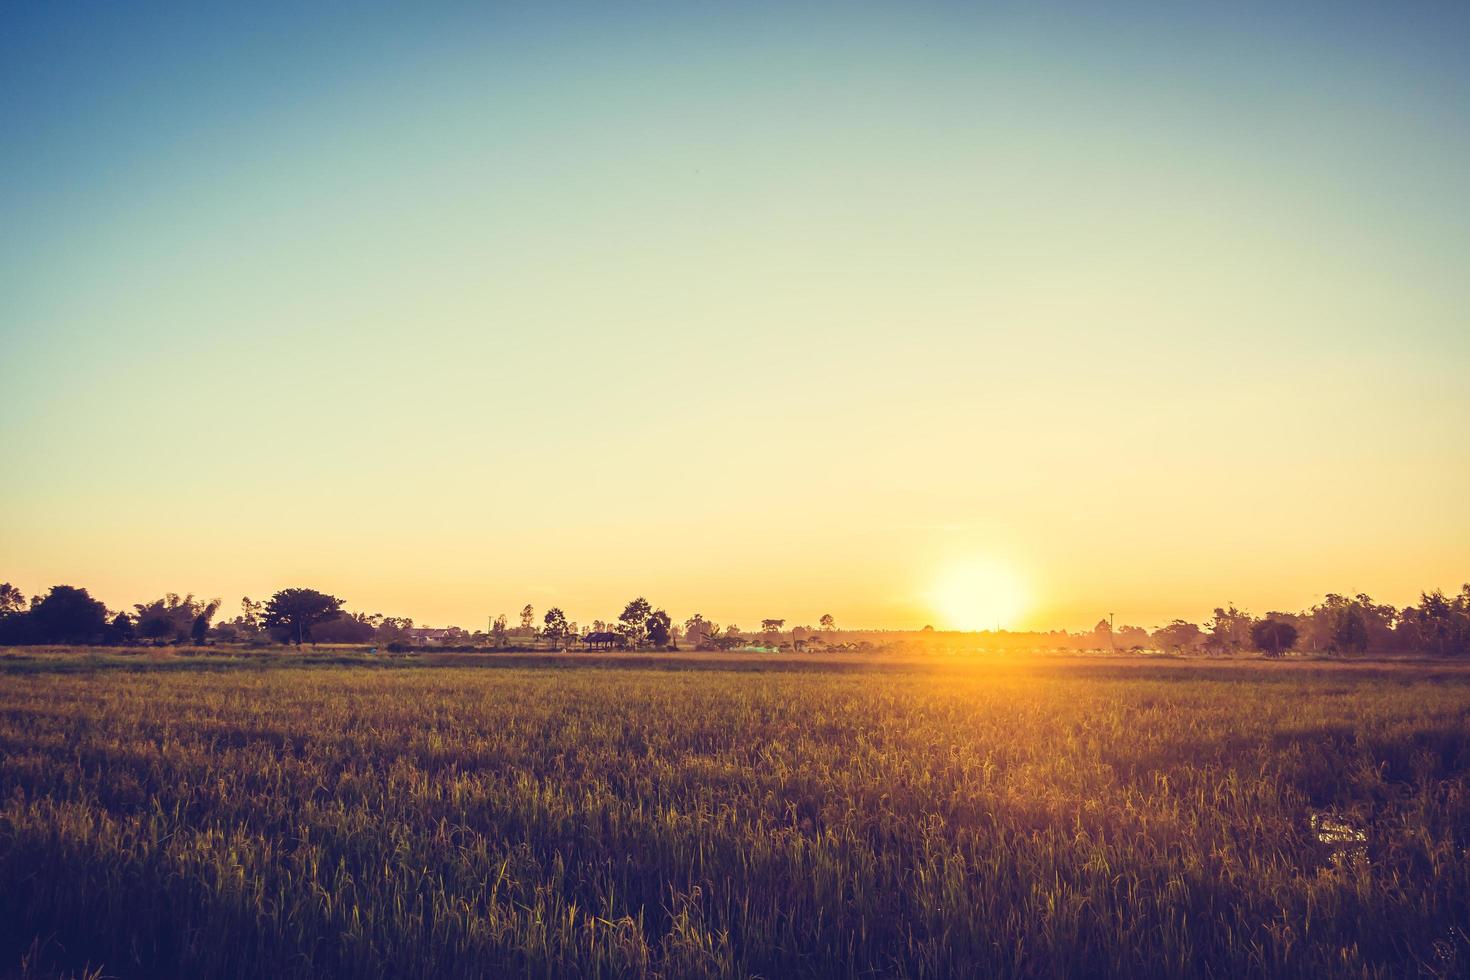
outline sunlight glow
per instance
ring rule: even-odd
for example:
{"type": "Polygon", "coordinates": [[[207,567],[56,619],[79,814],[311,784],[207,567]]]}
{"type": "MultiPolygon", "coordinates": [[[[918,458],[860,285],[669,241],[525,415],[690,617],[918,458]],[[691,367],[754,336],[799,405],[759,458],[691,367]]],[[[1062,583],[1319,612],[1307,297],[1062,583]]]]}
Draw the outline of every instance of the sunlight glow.
{"type": "Polygon", "coordinates": [[[930,603],[947,628],[966,630],[978,630],[1014,627],[1019,617],[1025,613],[1029,603],[1026,587],[1014,569],[1004,564],[988,558],[975,558],[950,566],[940,574],[929,594],[930,603]]]}

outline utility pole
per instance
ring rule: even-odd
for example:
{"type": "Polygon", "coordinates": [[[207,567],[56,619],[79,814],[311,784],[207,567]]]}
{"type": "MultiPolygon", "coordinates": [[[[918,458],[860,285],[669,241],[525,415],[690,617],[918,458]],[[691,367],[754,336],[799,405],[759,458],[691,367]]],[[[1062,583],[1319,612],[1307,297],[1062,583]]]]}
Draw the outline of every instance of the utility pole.
{"type": "Polygon", "coordinates": [[[1116,649],[1115,624],[1114,622],[1115,613],[1109,612],[1109,626],[1110,652],[1116,654],[1116,649]]]}

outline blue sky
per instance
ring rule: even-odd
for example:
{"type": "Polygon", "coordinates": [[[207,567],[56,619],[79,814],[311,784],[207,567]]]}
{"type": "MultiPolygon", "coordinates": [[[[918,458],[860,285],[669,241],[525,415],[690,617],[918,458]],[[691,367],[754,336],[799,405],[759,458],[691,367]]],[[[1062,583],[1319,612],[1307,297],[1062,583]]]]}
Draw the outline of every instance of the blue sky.
{"type": "Polygon", "coordinates": [[[338,11],[301,5],[10,5],[0,26],[0,440],[4,443],[0,573],[33,593],[58,580],[91,586],[115,607],[171,589],[234,597],[305,581],[345,596],[352,606],[466,624],[532,600],[590,621],[640,591],[676,612],[920,626],[941,614],[925,597],[956,562],[1010,568],[1032,599],[1014,625],[1091,625],[1101,608],[1147,623],[1225,601],[1300,606],[1322,590],[1365,589],[1395,602],[1466,577],[1469,263],[1470,9],[1463,5],[473,5],[338,11]]]}

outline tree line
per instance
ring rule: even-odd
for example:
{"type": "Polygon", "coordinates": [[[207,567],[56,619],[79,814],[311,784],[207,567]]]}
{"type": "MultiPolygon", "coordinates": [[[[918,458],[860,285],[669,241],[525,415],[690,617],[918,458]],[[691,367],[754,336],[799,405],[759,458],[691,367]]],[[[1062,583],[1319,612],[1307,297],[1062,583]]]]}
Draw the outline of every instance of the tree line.
{"type": "MultiPolygon", "coordinates": [[[[99,645],[206,643],[342,643],[411,647],[431,638],[437,647],[452,646],[509,648],[531,642],[559,646],[578,644],[620,649],[675,648],[681,639],[693,648],[726,650],[763,639],[776,645],[786,621],[767,618],[759,633],[747,634],[737,625],[723,627],[697,613],[677,625],[669,613],[640,596],[629,601],[614,619],[595,621],[579,628],[559,607],[548,608],[538,623],[533,605],[523,606],[515,628],[502,613],[481,633],[454,627],[435,629],[415,627],[412,618],[347,612],[342,599],[309,588],[282,589],[263,602],[242,597],[237,615],[219,621],[223,601],[173,593],[126,610],[111,611],[85,589],[61,584],[27,601],[22,591],[9,583],[0,583],[0,645],[54,644],[99,645]]],[[[832,630],[834,619],[829,613],[821,618],[822,629],[832,630]]]]}
{"type": "MultiPolygon", "coordinates": [[[[840,641],[832,615],[823,615],[815,626],[786,627],[786,619],[764,618],[759,630],[746,631],[734,624],[723,626],[697,612],[680,623],[641,596],[629,601],[615,618],[578,626],[558,607],[549,608],[538,620],[530,603],[522,608],[514,628],[505,614],[494,618],[484,631],[416,628],[411,618],[348,612],[338,597],[307,588],[282,589],[261,602],[244,597],[234,618],[222,619],[222,601],[172,593],[123,611],[111,611],[85,589],[60,584],[29,600],[11,583],[0,583],[0,645],[50,644],[119,645],[138,643],[320,643],[375,644],[404,649],[431,643],[439,647],[508,649],[518,646],[585,647],[605,649],[675,649],[728,650],[755,645],[762,649],[859,648],[869,644],[840,641]]],[[[1127,625],[1115,629],[1105,618],[1090,632],[1011,633],[981,634],[998,647],[1126,651],[1157,650],[1170,653],[1227,655],[1255,651],[1274,657],[1295,650],[1333,654],[1420,653],[1444,656],[1470,655],[1470,586],[1457,593],[1424,592],[1418,602],[1398,609],[1367,596],[1330,594],[1308,610],[1294,613],[1275,611],[1256,617],[1230,604],[1218,608],[1204,625],[1178,619],[1154,631],[1127,625]]],[[[927,627],[920,635],[939,635],[927,627]]]]}
{"type": "Polygon", "coordinates": [[[1165,651],[1228,654],[1252,649],[1274,657],[1293,649],[1332,654],[1396,653],[1423,653],[1445,656],[1470,655],[1470,583],[1455,594],[1447,595],[1439,590],[1420,594],[1420,602],[1399,609],[1363,594],[1348,596],[1328,593],[1323,601],[1304,611],[1294,613],[1273,611],[1256,618],[1232,605],[1217,608],[1204,627],[1179,619],[1154,632],[1150,639],[1154,648],[1165,651]]]}
{"type": "Polygon", "coordinates": [[[10,583],[0,583],[0,645],[52,644],[123,645],[136,642],[173,643],[248,640],[253,638],[300,643],[314,639],[314,630],[343,617],[342,600],[310,589],[284,589],[262,603],[246,597],[241,602],[241,612],[232,622],[213,623],[222,605],[219,599],[203,600],[171,593],[150,602],[136,604],[131,611],[111,611],[84,588],[56,585],[45,594],[26,601],[22,592],[10,583]]]}

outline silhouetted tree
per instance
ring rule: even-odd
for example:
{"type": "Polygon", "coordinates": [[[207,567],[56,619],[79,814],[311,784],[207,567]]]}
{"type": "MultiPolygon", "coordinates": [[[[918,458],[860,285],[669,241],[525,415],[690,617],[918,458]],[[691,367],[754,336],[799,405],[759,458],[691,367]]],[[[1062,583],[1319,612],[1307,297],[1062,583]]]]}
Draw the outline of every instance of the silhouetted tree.
{"type": "Polygon", "coordinates": [[[1363,617],[1367,633],[1367,649],[1390,649],[1393,645],[1393,631],[1399,617],[1398,610],[1391,604],[1377,604],[1366,594],[1360,593],[1354,597],[1354,601],[1363,617]]]}
{"type": "Polygon", "coordinates": [[[1236,608],[1233,603],[1224,608],[1217,607],[1209,624],[1209,633],[1204,645],[1214,653],[1234,653],[1244,648],[1249,641],[1252,621],[1248,614],[1236,608]]]}
{"type": "Polygon", "coordinates": [[[529,631],[533,629],[534,614],[534,610],[532,605],[528,603],[523,608],[520,615],[522,629],[529,631]]]}
{"type": "Polygon", "coordinates": [[[343,601],[312,589],[291,588],[276,592],[266,604],[263,617],[263,624],[266,628],[280,631],[288,641],[294,641],[298,647],[312,638],[312,626],[340,616],[343,601]]]}
{"type": "Polygon", "coordinates": [[[491,636],[496,647],[503,647],[506,643],[508,631],[508,621],[506,615],[502,613],[496,617],[492,625],[491,636]]]}
{"type": "Polygon", "coordinates": [[[410,617],[399,617],[383,616],[378,618],[374,626],[372,639],[381,644],[396,643],[408,643],[412,641],[411,631],[415,625],[410,617]]]}
{"type": "Polygon", "coordinates": [[[635,647],[643,645],[647,636],[648,620],[652,613],[652,607],[645,597],[638,597],[628,603],[619,618],[618,630],[627,640],[629,644],[635,647]]]}
{"type": "Polygon", "coordinates": [[[33,602],[29,614],[38,643],[95,643],[100,641],[107,623],[105,605],[90,596],[86,589],[59,585],[51,588],[47,595],[33,602]]]}
{"type": "Polygon", "coordinates": [[[182,597],[176,593],[168,593],[164,597],[145,604],[135,604],[138,634],[148,639],[182,641],[192,638],[195,621],[202,615],[205,620],[205,629],[220,605],[220,600],[216,599],[207,602],[196,600],[192,593],[182,597]]]}
{"type": "Polygon", "coordinates": [[[192,642],[198,645],[204,644],[207,638],[210,624],[209,619],[203,612],[194,618],[190,634],[192,642]]]}
{"type": "Polygon", "coordinates": [[[1435,654],[1448,656],[1470,654],[1470,584],[1466,584],[1459,594],[1449,598],[1440,590],[1422,594],[1419,607],[1404,610],[1404,617],[1410,625],[1421,648],[1435,654]]]}
{"type": "Polygon", "coordinates": [[[670,639],[671,618],[664,610],[660,609],[650,614],[646,622],[646,631],[648,639],[654,646],[659,647],[668,646],[670,639]]]}
{"type": "Polygon", "coordinates": [[[544,617],[544,625],[543,635],[554,643],[560,643],[568,631],[568,622],[563,611],[559,608],[553,607],[547,611],[544,617]]]}
{"type": "Polygon", "coordinates": [[[1251,642],[1259,650],[1271,657],[1277,657],[1294,646],[1298,638],[1298,630],[1294,625],[1279,618],[1272,618],[1268,617],[1254,623],[1250,629],[1251,642]]]}
{"type": "Polygon", "coordinates": [[[109,645],[120,645],[132,642],[134,638],[134,628],[132,620],[125,612],[118,612],[105,628],[103,642],[109,645]]]}
{"type": "Polygon", "coordinates": [[[264,603],[251,600],[248,596],[242,598],[240,603],[241,611],[234,619],[221,622],[215,628],[216,635],[227,640],[248,640],[258,637],[261,631],[260,619],[264,603]]]}
{"type": "Polygon", "coordinates": [[[140,616],[138,620],[137,634],[145,640],[160,640],[177,638],[174,625],[169,618],[156,615],[149,616],[140,616]]]}
{"type": "Polygon", "coordinates": [[[0,617],[24,612],[26,607],[25,598],[21,590],[10,583],[0,583],[0,617]]]}
{"type": "Polygon", "coordinates": [[[831,631],[835,629],[835,620],[832,614],[828,613],[821,616],[819,620],[819,624],[822,630],[827,631],[831,631]]]}
{"type": "Polygon", "coordinates": [[[27,612],[25,598],[21,590],[9,583],[0,583],[0,645],[18,645],[33,642],[34,624],[27,612]]]}
{"type": "Polygon", "coordinates": [[[253,601],[246,595],[241,601],[241,622],[247,632],[258,633],[262,627],[262,619],[264,611],[264,603],[260,601],[253,601]]]}
{"type": "MultiPolygon", "coordinates": [[[[372,642],[377,636],[377,632],[386,618],[378,614],[347,613],[317,624],[313,630],[313,640],[318,643],[362,644],[372,642]]],[[[400,637],[394,632],[392,639],[382,642],[392,642],[400,637]]]]}
{"type": "Polygon", "coordinates": [[[1329,593],[1320,604],[1296,619],[1301,635],[1301,645],[1307,648],[1337,653],[1361,653],[1370,649],[1385,650],[1396,646],[1395,626],[1400,616],[1392,605],[1375,603],[1368,595],[1361,593],[1351,598],[1329,593]]]}
{"type": "Polygon", "coordinates": [[[0,646],[10,646],[21,645],[37,642],[35,635],[35,625],[30,615],[26,612],[19,612],[0,616],[0,646]]]}
{"type": "Polygon", "coordinates": [[[1356,603],[1350,603],[1343,609],[1333,628],[1330,645],[1331,652],[1342,653],[1364,653],[1369,647],[1369,636],[1367,623],[1362,611],[1356,603]]]}

